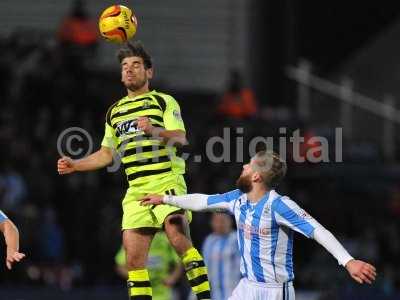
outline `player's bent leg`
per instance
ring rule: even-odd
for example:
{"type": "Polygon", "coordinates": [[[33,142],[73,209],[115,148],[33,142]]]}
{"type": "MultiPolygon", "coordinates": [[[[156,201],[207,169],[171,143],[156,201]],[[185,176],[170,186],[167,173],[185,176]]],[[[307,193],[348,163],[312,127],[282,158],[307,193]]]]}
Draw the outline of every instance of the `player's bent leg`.
{"type": "Polygon", "coordinates": [[[193,247],[190,237],[189,225],[183,210],[181,210],[171,214],[167,216],[164,222],[164,229],[167,236],[171,244],[180,256],[185,255],[186,251],[193,247]]]}
{"type": "Polygon", "coordinates": [[[155,228],[139,228],[135,229],[128,229],[123,231],[123,244],[126,251],[126,257],[128,272],[128,282],[127,280],[128,291],[130,299],[141,300],[148,299],[152,299],[152,290],[148,273],[146,266],[150,246],[156,230],[155,228]]]}
{"type": "Polygon", "coordinates": [[[165,232],[171,244],[182,258],[186,273],[188,279],[193,291],[199,300],[206,299],[211,299],[210,290],[210,285],[208,280],[207,269],[203,259],[199,252],[194,248],[190,239],[188,222],[183,211],[173,213],[166,218],[164,222],[164,226],[165,232]]]}

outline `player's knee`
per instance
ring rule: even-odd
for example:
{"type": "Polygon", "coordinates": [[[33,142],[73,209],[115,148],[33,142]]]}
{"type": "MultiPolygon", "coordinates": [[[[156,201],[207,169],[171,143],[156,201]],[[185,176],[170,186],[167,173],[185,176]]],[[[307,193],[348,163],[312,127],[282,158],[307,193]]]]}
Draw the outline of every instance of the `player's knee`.
{"type": "Polygon", "coordinates": [[[169,236],[168,234],[168,239],[170,243],[175,249],[181,245],[182,241],[182,237],[178,235],[174,234],[170,234],[169,236]]]}
{"type": "Polygon", "coordinates": [[[131,253],[127,253],[126,259],[126,263],[128,270],[137,269],[141,269],[145,267],[146,266],[145,257],[142,255],[138,253],[138,254],[131,253]]]}
{"type": "Polygon", "coordinates": [[[172,226],[180,228],[183,228],[186,222],[186,219],[184,215],[180,214],[172,214],[167,217],[165,221],[165,227],[172,226]]]}

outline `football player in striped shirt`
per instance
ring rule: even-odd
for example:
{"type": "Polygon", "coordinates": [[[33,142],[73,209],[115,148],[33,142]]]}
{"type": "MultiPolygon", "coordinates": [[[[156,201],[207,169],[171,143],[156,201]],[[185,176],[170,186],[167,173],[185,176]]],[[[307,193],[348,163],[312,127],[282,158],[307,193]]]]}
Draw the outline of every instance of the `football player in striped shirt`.
{"type": "Polygon", "coordinates": [[[232,221],[231,216],[223,212],[215,212],[212,216],[211,221],[212,233],[204,240],[202,251],[206,265],[208,269],[209,279],[212,288],[211,291],[212,300],[226,300],[232,293],[232,292],[240,280],[240,257],[237,245],[236,231],[232,229],[232,221]]]}
{"type": "Polygon", "coordinates": [[[19,233],[17,228],[11,220],[0,210],[0,230],[4,236],[7,248],[6,261],[6,265],[9,270],[11,270],[14,263],[19,262],[25,257],[25,254],[19,252],[19,233]]]}
{"type": "Polygon", "coordinates": [[[244,299],[295,300],[295,295],[293,284],[294,277],[293,268],[293,235],[295,231],[315,240],[336,258],[339,264],[346,268],[352,278],[361,284],[366,283],[370,284],[375,280],[376,274],[375,267],[367,263],[353,258],[332,234],[302,209],[291,199],[276,192],[275,188],[285,175],[286,171],[286,163],[280,159],[278,155],[271,152],[261,151],[256,154],[249,163],[243,166],[243,170],[237,182],[237,189],[227,193],[214,195],[192,194],[181,196],[168,196],[150,195],[142,198],[142,205],[170,204],[179,207],[196,211],[207,209],[226,209],[234,215],[238,230],[237,238],[241,259],[240,271],[243,277],[229,299],[234,300],[240,300],[244,299]]]}
{"type": "Polygon", "coordinates": [[[122,81],[127,90],[127,95],[110,106],[106,115],[105,133],[100,150],[80,160],[73,160],[67,156],[58,160],[58,173],[67,174],[77,171],[88,171],[105,167],[112,163],[114,150],[119,153],[129,183],[129,187],[122,202],[123,212],[122,228],[123,232],[123,244],[126,251],[128,272],[128,287],[130,299],[151,299],[152,291],[146,266],[149,249],[155,233],[163,228],[171,244],[182,259],[191,286],[198,299],[210,299],[210,290],[206,268],[201,255],[193,246],[189,236],[188,222],[191,218],[191,213],[170,205],[165,205],[154,207],[143,207],[138,200],[145,195],[151,193],[178,195],[186,194],[187,189],[183,175],[185,171],[185,161],[176,155],[176,147],[187,143],[185,128],[178,103],[172,96],[149,89],[149,82],[153,75],[152,59],[140,43],[127,43],[119,52],[118,56],[121,66],[122,81]]]}

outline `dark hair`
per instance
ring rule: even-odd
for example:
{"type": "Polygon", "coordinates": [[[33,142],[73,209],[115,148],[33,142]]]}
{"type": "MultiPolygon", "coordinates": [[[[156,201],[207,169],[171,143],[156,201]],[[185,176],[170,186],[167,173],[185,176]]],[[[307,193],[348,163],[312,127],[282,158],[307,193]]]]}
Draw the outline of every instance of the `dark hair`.
{"type": "Polygon", "coordinates": [[[255,156],[256,165],[260,169],[255,171],[259,171],[263,178],[265,183],[269,188],[273,188],[277,187],[286,174],[287,168],[286,162],[282,160],[278,154],[271,151],[259,151],[255,156]]]}
{"type": "Polygon", "coordinates": [[[120,63],[122,62],[124,58],[135,56],[140,57],[143,59],[145,69],[153,68],[152,67],[152,61],[151,57],[145,50],[143,45],[140,41],[136,41],[132,43],[128,42],[118,51],[117,56],[120,63]]]}

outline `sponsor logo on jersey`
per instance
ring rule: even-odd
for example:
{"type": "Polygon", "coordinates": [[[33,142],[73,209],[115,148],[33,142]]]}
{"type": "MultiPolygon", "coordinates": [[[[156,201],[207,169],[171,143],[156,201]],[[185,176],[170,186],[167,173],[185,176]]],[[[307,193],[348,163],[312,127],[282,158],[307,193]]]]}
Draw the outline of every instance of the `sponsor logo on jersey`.
{"type": "Polygon", "coordinates": [[[129,121],[125,121],[118,124],[116,128],[116,132],[121,136],[133,133],[140,131],[137,127],[137,121],[135,120],[127,120],[129,121]]]}
{"type": "Polygon", "coordinates": [[[245,238],[247,239],[251,239],[252,235],[256,235],[263,236],[263,237],[268,236],[269,232],[269,229],[266,227],[256,227],[243,223],[239,223],[238,226],[239,229],[243,230],[245,238]]]}

